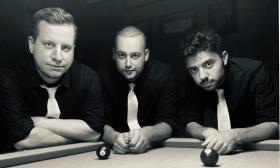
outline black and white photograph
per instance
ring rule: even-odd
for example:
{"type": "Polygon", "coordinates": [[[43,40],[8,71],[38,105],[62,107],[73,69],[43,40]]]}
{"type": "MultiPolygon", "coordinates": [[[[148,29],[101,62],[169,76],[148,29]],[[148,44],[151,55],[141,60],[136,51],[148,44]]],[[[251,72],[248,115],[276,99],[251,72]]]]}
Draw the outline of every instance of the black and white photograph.
{"type": "Polygon", "coordinates": [[[0,0],[0,7],[0,159],[0,167],[33,168],[57,167],[62,168],[141,168],[199,168],[210,167],[233,168],[280,168],[279,146],[279,0],[273,0],[0,0]]]}

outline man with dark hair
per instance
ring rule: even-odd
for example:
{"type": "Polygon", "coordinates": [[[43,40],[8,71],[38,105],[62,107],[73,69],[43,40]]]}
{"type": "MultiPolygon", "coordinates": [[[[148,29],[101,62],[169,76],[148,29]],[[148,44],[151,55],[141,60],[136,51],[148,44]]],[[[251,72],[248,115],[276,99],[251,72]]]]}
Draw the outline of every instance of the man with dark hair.
{"type": "Polygon", "coordinates": [[[187,132],[193,137],[203,140],[202,146],[215,149],[218,153],[223,154],[231,152],[237,144],[241,143],[258,141],[267,139],[278,136],[278,117],[279,113],[278,108],[278,98],[272,81],[263,64],[259,61],[243,58],[235,58],[229,59],[227,51],[223,50],[221,37],[212,29],[206,29],[190,34],[181,44],[180,52],[185,58],[185,64],[189,75],[185,87],[184,101],[186,104],[186,108],[180,116],[184,116],[182,120],[187,132]]]}
{"type": "Polygon", "coordinates": [[[60,8],[45,8],[35,13],[33,19],[34,19],[33,36],[28,37],[29,50],[33,57],[29,58],[22,63],[16,64],[12,67],[1,68],[0,77],[0,126],[4,129],[6,133],[4,137],[7,143],[19,150],[59,145],[80,141],[97,141],[104,126],[101,87],[96,73],[85,65],[78,63],[74,60],[74,53],[76,33],[77,29],[72,15],[60,8]]]}
{"type": "Polygon", "coordinates": [[[176,92],[174,78],[173,74],[170,68],[164,64],[157,61],[149,59],[150,54],[149,50],[146,46],[146,42],[144,33],[136,27],[129,26],[120,30],[116,35],[115,46],[113,50],[113,61],[102,67],[98,71],[103,88],[104,98],[104,107],[106,124],[104,130],[103,140],[108,143],[113,145],[113,150],[117,153],[142,153],[148,150],[153,142],[157,142],[162,141],[170,137],[175,127],[175,122],[173,116],[175,112],[175,98],[176,92]]]}

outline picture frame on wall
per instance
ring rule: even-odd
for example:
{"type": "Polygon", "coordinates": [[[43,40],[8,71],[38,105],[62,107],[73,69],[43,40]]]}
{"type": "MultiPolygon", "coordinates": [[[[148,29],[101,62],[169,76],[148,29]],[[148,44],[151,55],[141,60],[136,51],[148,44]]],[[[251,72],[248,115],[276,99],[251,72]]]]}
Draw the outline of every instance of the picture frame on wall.
{"type": "Polygon", "coordinates": [[[224,1],[213,3],[214,4],[209,4],[208,9],[208,24],[215,29],[218,33],[222,35],[235,33],[237,28],[236,15],[236,4],[235,0],[226,0],[228,1],[224,1]]]}
{"type": "Polygon", "coordinates": [[[128,9],[131,8],[133,8],[149,4],[159,1],[162,1],[160,0],[123,0],[124,2],[124,7],[128,9]]]}
{"type": "Polygon", "coordinates": [[[162,39],[167,39],[177,37],[185,34],[188,32],[193,31],[196,27],[196,11],[194,9],[184,12],[180,12],[173,14],[168,15],[161,17],[160,22],[160,31],[161,35],[160,35],[162,39]]]}

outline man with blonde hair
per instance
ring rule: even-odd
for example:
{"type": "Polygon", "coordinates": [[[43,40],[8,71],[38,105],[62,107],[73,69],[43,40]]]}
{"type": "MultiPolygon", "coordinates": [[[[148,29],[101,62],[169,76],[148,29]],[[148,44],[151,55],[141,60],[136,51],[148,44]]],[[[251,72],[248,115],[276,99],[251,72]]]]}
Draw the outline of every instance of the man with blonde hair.
{"type": "Polygon", "coordinates": [[[28,149],[59,145],[81,141],[97,141],[103,128],[103,110],[100,84],[96,73],[88,67],[75,61],[74,60],[74,52],[77,29],[71,14],[60,8],[44,8],[35,13],[33,19],[33,34],[28,37],[29,51],[34,56],[25,60],[24,63],[15,64],[15,66],[1,69],[0,78],[1,82],[0,87],[0,125],[6,133],[4,138],[7,144],[14,147],[18,150],[28,149]]]}

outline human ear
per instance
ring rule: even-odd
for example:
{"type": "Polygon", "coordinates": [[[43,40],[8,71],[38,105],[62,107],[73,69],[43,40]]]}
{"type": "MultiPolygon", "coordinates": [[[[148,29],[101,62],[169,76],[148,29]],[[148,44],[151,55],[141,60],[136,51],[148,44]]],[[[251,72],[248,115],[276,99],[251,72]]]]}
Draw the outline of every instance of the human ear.
{"type": "Polygon", "coordinates": [[[228,52],[227,51],[223,51],[222,54],[222,56],[223,64],[226,65],[228,61],[228,52]]]}
{"type": "Polygon", "coordinates": [[[149,49],[145,49],[144,53],[145,61],[146,63],[148,61],[150,52],[149,49]]]}
{"type": "Polygon", "coordinates": [[[33,54],[34,46],[35,41],[34,40],[32,36],[28,36],[28,44],[30,53],[33,54]]]}

